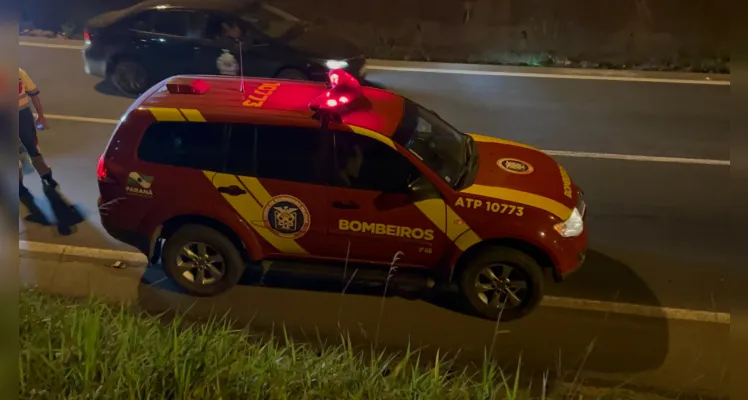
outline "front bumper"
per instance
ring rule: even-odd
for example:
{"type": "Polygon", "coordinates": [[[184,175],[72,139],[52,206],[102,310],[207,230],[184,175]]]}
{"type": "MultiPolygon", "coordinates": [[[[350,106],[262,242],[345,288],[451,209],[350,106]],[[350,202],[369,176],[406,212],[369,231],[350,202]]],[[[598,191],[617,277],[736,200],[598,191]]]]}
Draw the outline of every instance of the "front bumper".
{"type": "Polygon", "coordinates": [[[562,246],[564,250],[562,259],[558,260],[558,264],[554,270],[554,279],[558,282],[564,281],[572,274],[578,270],[586,260],[587,256],[587,234],[588,230],[587,217],[587,205],[584,199],[584,194],[582,190],[578,188],[577,197],[577,208],[581,214],[584,222],[584,231],[579,237],[564,239],[562,246]]]}
{"type": "Polygon", "coordinates": [[[362,56],[361,56],[346,60],[349,64],[347,69],[345,70],[360,79],[364,79],[367,73],[366,58],[362,56]]]}
{"type": "Polygon", "coordinates": [[[585,261],[587,256],[587,249],[585,249],[580,252],[576,254],[576,261],[571,261],[566,265],[568,265],[562,273],[558,268],[554,269],[554,280],[557,282],[562,282],[566,280],[571,275],[579,269],[585,261]]]}

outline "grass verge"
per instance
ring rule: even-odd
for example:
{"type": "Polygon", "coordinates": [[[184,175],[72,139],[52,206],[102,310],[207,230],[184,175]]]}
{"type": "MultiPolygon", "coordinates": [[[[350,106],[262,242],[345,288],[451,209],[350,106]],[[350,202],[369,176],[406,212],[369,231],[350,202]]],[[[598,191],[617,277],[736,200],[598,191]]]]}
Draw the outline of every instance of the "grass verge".
{"type": "MultiPolygon", "coordinates": [[[[235,329],[225,317],[194,325],[179,317],[168,320],[143,314],[134,309],[110,304],[98,299],[81,301],[43,293],[33,289],[23,289],[20,298],[20,321],[19,396],[25,399],[338,399],[568,399],[571,393],[546,394],[545,385],[536,384],[534,389],[520,387],[519,376],[501,370],[497,365],[487,362],[477,372],[452,371],[445,359],[422,360],[418,353],[410,351],[394,356],[381,352],[355,351],[349,340],[343,337],[338,345],[313,345],[294,342],[287,336],[282,340],[253,335],[248,331],[235,329]]],[[[620,399],[619,395],[609,393],[585,395],[575,388],[573,399],[620,399]]]]}

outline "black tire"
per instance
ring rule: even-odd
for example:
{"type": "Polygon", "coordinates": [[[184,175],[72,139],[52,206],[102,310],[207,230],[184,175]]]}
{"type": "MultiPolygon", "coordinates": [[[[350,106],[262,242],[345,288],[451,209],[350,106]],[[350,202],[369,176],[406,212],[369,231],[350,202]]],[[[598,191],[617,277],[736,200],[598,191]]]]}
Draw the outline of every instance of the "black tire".
{"type": "Polygon", "coordinates": [[[186,225],[180,228],[165,241],[162,252],[162,265],[167,275],[172,279],[188,294],[203,297],[213,296],[223,293],[236,285],[240,280],[245,269],[245,262],[239,250],[225,235],[211,228],[200,225],[186,225]],[[180,253],[184,247],[191,243],[204,243],[211,249],[210,254],[217,253],[222,257],[223,262],[219,263],[222,267],[223,274],[217,281],[207,284],[197,284],[183,275],[188,269],[179,266],[179,259],[186,259],[180,253]]]}
{"type": "MultiPolygon", "coordinates": [[[[486,249],[469,260],[459,277],[459,285],[462,296],[471,312],[478,316],[495,321],[501,316],[501,321],[509,321],[521,318],[531,313],[541,302],[543,295],[543,289],[544,277],[542,269],[534,259],[525,253],[514,248],[498,246],[486,249]],[[516,306],[506,299],[506,292],[501,293],[490,290],[485,292],[483,298],[477,286],[479,282],[483,283],[487,276],[481,273],[488,268],[505,271],[503,266],[510,266],[512,270],[508,277],[516,286],[519,278],[526,282],[525,289],[513,291],[521,301],[516,306]],[[494,299],[494,295],[499,297],[498,305],[490,306],[485,302],[494,299]],[[503,304],[503,309],[499,304],[503,304]]],[[[501,278],[502,272],[494,272],[494,276],[501,278]]],[[[495,285],[503,285],[499,283],[495,285]]]]}
{"type": "Polygon", "coordinates": [[[280,71],[276,74],[276,78],[280,79],[301,80],[310,80],[307,74],[299,70],[290,68],[288,69],[284,69],[280,71]]]}
{"type": "Polygon", "coordinates": [[[149,88],[148,83],[149,78],[147,72],[140,62],[130,59],[123,59],[117,61],[112,67],[108,75],[109,82],[120,92],[125,95],[133,97],[138,96],[144,92],[149,88]]]}

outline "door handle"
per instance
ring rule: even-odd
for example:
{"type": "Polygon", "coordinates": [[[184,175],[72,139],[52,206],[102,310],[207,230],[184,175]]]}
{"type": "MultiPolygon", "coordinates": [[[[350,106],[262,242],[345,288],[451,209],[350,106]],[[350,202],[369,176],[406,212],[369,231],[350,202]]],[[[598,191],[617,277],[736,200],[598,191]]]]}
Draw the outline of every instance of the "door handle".
{"type": "Polygon", "coordinates": [[[220,193],[225,194],[232,196],[238,196],[247,193],[247,191],[235,185],[230,185],[232,186],[222,186],[217,188],[220,193]]]}
{"type": "Polygon", "coordinates": [[[335,201],[332,203],[332,207],[340,209],[358,209],[360,208],[358,204],[352,201],[344,202],[339,201],[335,201]]]}

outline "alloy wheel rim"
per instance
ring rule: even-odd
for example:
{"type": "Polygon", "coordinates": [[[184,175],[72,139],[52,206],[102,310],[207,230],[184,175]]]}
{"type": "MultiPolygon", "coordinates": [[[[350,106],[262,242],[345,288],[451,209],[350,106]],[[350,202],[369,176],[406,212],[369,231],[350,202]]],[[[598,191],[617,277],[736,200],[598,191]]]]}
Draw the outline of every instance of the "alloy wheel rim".
{"type": "Polygon", "coordinates": [[[530,291],[528,283],[528,278],[524,272],[517,268],[504,264],[496,264],[485,267],[479,271],[475,279],[475,290],[479,300],[490,308],[502,309],[511,309],[516,308],[524,304],[530,291]]]}
{"type": "Polygon", "coordinates": [[[177,257],[177,267],[181,272],[181,276],[191,283],[200,286],[212,285],[221,280],[225,273],[226,266],[225,259],[217,249],[203,242],[191,242],[186,244],[181,248],[177,257]]]}

